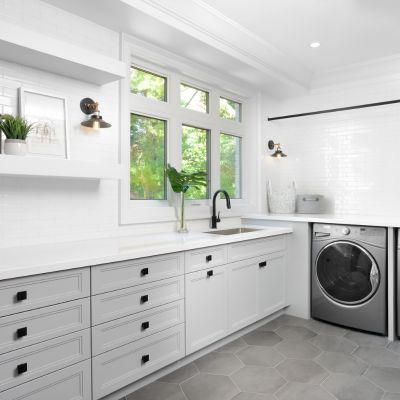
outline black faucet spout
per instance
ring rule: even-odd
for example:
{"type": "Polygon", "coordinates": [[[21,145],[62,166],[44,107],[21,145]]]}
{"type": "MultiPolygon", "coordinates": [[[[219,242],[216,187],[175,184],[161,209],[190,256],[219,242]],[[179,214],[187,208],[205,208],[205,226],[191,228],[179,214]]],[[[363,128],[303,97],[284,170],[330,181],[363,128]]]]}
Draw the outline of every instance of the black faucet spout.
{"type": "Polygon", "coordinates": [[[213,229],[217,228],[217,223],[220,222],[220,217],[218,212],[218,217],[216,214],[216,201],[217,197],[220,193],[224,194],[226,201],[226,205],[229,210],[231,208],[231,204],[229,195],[226,190],[220,189],[214,193],[213,198],[213,211],[211,221],[211,228],[213,229]]]}

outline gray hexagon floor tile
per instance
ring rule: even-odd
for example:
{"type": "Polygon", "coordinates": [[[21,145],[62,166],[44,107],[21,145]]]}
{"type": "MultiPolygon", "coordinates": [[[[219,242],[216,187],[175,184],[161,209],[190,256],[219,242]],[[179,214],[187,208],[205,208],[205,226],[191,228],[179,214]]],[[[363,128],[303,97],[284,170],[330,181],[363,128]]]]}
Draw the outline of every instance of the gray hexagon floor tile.
{"type": "Polygon", "coordinates": [[[239,391],[230,378],[220,375],[215,375],[200,373],[182,384],[181,387],[188,400],[231,400],[239,391]]]}
{"type": "Polygon", "coordinates": [[[341,353],[325,352],[319,356],[316,360],[317,362],[329,371],[336,373],[342,373],[352,375],[361,375],[368,369],[368,364],[349,355],[341,353]]]}
{"type": "Polygon", "coordinates": [[[199,371],[197,367],[196,367],[194,363],[190,363],[165,376],[158,380],[162,382],[177,383],[179,384],[199,373],[199,371]]]}
{"type": "Polygon", "coordinates": [[[291,382],[276,393],[276,397],[280,400],[336,400],[333,396],[318,385],[313,385],[291,382]]]}
{"type": "Polygon", "coordinates": [[[349,332],[345,334],[345,337],[360,346],[372,347],[375,346],[386,346],[388,343],[388,339],[385,337],[377,335],[369,334],[361,332],[355,331],[349,331],[349,332]]]}
{"type": "Polygon", "coordinates": [[[247,343],[241,338],[240,338],[233,341],[214,350],[215,352],[234,353],[246,347],[247,347],[247,343]]]}
{"type": "Polygon", "coordinates": [[[321,353],[320,349],[312,344],[306,341],[302,341],[284,340],[275,346],[275,349],[282,353],[282,354],[288,358],[305,359],[313,359],[321,353]]]}
{"type": "Polygon", "coordinates": [[[225,375],[229,375],[243,367],[243,365],[240,361],[235,355],[228,353],[222,353],[212,352],[194,361],[196,366],[200,372],[216,374],[225,375]]]}
{"type": "Polygon", "coordinates": [[[244,392],[242,392],[240,393],[231,400],[276,400],[276,399],[273,395],[269,394],[260,394],[244,392]]]}
{"type": "Polygon", "coordinates": [[[389,345],[387,347],[388,349],[397,353],[400,354],[400,340],[396,340],[398,341],[390,342],[389,345]]]}
{"type": "Polygon", "coordinates": [[[185,400],[185,397],[179,385],[170,383],[156,381],[142,388],[131,394],[126,396],[126,400],[185,400]]]}
{"type": "Polygon", "coordinates": [[[347,333],[347,329],[331,324],[330,324],[315,320],[310,320],[307,324],[306,326],[313,331],[319,334],[331,335],[338,336],[343,336],[347,333]]]}
{"type": "Polygon", "coordinates": [[[384,392],[374,384],[362,377],[354,377],[343,374],[332,374],[322,385],[325,389],[331,393],[339,400],[380,400],[384,392]]]}
{"type": "Polygon", "coordinates": [[[231,377],[241,390],[245,392],[262,393],[267,393],[271,394],[275,392],[284,385],[287,383],[279,374],[276,369],[262,366],[245,366],[244,368],[234,373],[231,377]]]}
{"type": "Polygon", "coordinates": [[[316,333],[302,326],[297,326],[285,325],[276,330],[276,334],[277,334],[283,338],[289,340],[303,340],[311,338],[317,335],[316,334],[316,333]]]}
{"type": "Polygon", "coordinates": [[[400,393],[400,369],[396,368],[384,367],[372,367],[366,372],[365,376],[377,385],[384,389],[384,390],[389,392],[400,393]]]}
{"type": "Polygon", "coordinates": [[[366,362],[374,366],[385,367],[391,367],[400,368],[400,359],[399,355],[385,348],[379,347],[359,347],[353,354],[361,359],[366,362]]]}
{"type": "Polygon", "coordinates": [[[270,367],[274,367],[276,365],[284,359],[284,357],[271,347],[263,346],[249,346],[239,351],[236,355],[245,365],[261,365],[270,367]]]}
{"type": "Polygon", "coordinates": [[[383,400],[400,400],[400,394],[392,393],[386,393],[384,397],[383,396],[383,400]]]}
{"type": "Polygon", "coordinates": [[[265,331],[253,331],[243,336],[244,341],[248,344],[250,345],[263,346],[273,346],[283,340],[282,338],[273,332],[265,331]]]}
{"type": "Polygon", "coordinates": [[[317,364],[313,361],[309,360],[305,360],[289,359],[279,364],[276,368],[286,380],[294,382],[318,384],[328,375],[324,368],[317,364]]]}
{"type": "Polygon", "coordinates": [[[312,338],[308,341],[321,349],[321,350],[333,352],[352,353],[357,347],[357,345],[347,339],[339,336],[327,335],[320,334],[312,338]]]}

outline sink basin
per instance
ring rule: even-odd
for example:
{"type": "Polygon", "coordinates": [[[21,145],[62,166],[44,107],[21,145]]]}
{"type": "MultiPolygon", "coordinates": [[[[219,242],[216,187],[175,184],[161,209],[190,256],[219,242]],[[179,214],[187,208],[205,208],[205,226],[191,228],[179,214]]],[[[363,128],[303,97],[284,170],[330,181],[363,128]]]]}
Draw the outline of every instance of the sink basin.
{"type": "Polygon", "coordinates": [[[204,232],[207,233],[219,235],[230,235],[239,234],[257,231],[261,230],[262,229],[248,228],[243,227],[239,228],[235,228],[222,230],[219,230],[204,232]]]}

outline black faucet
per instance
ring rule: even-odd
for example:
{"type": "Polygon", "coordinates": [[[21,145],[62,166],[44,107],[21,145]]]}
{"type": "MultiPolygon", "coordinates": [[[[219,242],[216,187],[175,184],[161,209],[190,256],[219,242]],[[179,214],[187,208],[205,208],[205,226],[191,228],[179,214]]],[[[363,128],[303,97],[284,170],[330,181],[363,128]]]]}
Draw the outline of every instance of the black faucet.
{"type": "Polygon", "coordinates": [[[213,212],[211,220],[211,226],[212,230],[217,228],[217,223],[221,221],[220,218],[220,212],[218,212],[218,217],[216,214],[216,199],[218,195],[218,194],[223,193],[225,196],[227,208],[230,209],[231,207],[230,198],[228,194],[225,190],[221,189],[219,189],[214,193],[213,198],[213,212]]]}

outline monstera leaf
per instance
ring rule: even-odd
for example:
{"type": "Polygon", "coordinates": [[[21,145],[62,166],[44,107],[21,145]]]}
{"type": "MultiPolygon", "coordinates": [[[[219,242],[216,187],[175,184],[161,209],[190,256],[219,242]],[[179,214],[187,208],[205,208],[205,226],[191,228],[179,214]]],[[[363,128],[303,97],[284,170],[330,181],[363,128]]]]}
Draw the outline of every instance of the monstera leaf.
{"type": "Polygon", "coordinates": [[[207,173],[203,172],[199,172],[189,173],[183,171],[179,172],[173,167],[169,163],[165,170],[173,191],[176,193],[186,193],[191,187],[198,188],[202,186],[207,186],[207,173]]]}

